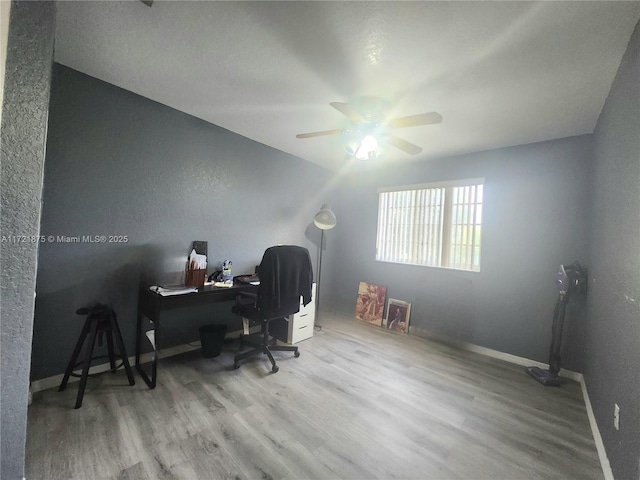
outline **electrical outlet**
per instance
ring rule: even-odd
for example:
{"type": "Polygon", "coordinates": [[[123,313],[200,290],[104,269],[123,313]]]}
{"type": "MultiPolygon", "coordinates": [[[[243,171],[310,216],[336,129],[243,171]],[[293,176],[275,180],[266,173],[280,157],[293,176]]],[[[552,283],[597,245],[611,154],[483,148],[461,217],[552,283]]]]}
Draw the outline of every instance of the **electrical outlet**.
{"type": "Polygon", "coordinates": [[[614,404],[614,428],[619,431],[620,425],[620,409],[618,405],[619,404],[614,404]]]}

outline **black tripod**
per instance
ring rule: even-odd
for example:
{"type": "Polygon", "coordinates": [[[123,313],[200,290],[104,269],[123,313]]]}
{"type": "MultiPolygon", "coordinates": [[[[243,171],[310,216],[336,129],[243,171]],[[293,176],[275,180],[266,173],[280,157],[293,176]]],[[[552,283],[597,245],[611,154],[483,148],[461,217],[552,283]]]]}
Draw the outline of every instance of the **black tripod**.
{"type": "Polygon", "coordinates": [[[81,407],[88,377],[93,375],[88,373],[94,359],[109,357],[110,371],[114,372],[123,365],[130,385],[134,385],[135,381],[129,363],[121,333],[114,310],[109,306],[101,304],[96,304],[92,306],[80,308],[75,312],[79,315],[88,315],[62,380],[59,391],[63,391],[66,387],[70,376],[80,377],[80,383],[75,406],[76,410],[81,407]],[[96,340],[102,346],[102,338],[106,335],[108,356],[93,357],[96,340]],[[87,337],[89,340],[86,347],[83,361],[76,363],[87,337]],[[82,364],[82,374],[77,374],[72,372],[82,364]],[[123,361],[120,365],[116,365],[116,359],[123,361]],[[118,350],[116,356],[114,345],[114,340],[118,350]]]}

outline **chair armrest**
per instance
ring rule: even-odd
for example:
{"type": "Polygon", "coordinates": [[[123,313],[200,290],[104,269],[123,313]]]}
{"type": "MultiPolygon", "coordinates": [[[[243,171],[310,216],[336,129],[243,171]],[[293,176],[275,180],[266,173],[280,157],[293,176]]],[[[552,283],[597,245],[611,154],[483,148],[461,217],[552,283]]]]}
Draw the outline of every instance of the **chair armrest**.
{"type": "Polygon", "coordinates": [[[237,305],[245,304],[254,303],[257,301],[258,296],[256,293],[246,292],[241,292],[236,295],[235,299],[237,305]]]}
{"type": "Polygon", "coordinates": [[[245,318],[251,318],[255,317],[258,312],[256,308],[256,304],[258,299],[258,295],[254,293],[244,292],[239,292],[235,298],[235,304],[232,308],[232,313],[241,316],[245,318]]]}

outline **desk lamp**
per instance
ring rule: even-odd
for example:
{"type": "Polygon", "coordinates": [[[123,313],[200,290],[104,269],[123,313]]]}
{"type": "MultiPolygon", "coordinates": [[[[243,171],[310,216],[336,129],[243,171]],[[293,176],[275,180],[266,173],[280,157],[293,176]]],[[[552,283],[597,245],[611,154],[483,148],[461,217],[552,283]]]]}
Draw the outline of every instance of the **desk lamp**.
{"type": "MultiPolygon", "coordinates": [[[[330,208],[329,204],[323,204],[319,212],[314,217],[314,223],[321,231],[321,240],[319,250],[318,273],[316,287],[315,310],[315,318],[317,323],[319,307],[321,273],[322,257],[324,238],[324,231],[334,228],[337,222],[335,214],[330,208]]],[[[317,326],[318,330],[321,329],[321,326],[317,326]]]]}

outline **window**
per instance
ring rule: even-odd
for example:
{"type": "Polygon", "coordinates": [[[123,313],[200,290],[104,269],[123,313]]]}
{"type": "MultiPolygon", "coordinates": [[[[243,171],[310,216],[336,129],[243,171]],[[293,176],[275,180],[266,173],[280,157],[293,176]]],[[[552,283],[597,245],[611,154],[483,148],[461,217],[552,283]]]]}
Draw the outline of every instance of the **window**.
{"type": "Polygon", "coordinates": [[[480,271],[480,256],[483,190],[484,178],[459,181],[379,189],[379,203],[376,260],[396,263],[444,267],[476,271],[480,271]]]}

